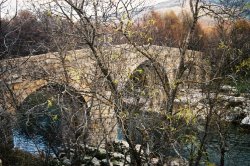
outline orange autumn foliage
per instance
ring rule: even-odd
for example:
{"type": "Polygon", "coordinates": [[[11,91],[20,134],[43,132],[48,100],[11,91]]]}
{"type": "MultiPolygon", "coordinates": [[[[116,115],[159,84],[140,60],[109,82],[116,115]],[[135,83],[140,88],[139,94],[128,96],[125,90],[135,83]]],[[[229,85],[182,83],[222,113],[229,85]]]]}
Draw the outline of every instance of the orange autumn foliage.
{"type": "MultiPolygon", "coordinates": [[[[183,16],[184,17],[178,16],[172,11],[168,12],[162,14],[154,11],[151,11],[148,15],[144,16],[140,23],[136,26],[135,31],[139,32],[135,38],[136,41],[137,39],[137,43],[150,44],[167,46],[172,47],[179,47],[183,41],[190,27],[189,22],[192,18],[187,15],[183,16]]],[[[202,44],[203,46],[203,42],[202,40],[204,36],[204,33],[200,25],[198,24],[196,28],[195,33],[191,40],[190,49],[199,50],[201,50],[202,44]]]]}

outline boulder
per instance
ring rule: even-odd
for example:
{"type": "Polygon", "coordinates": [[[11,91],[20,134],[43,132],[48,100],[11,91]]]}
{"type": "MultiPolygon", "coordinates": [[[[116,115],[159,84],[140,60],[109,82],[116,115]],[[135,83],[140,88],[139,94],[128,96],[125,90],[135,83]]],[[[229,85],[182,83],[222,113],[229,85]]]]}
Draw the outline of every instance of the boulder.
{"type": "Polygon", "coordinates": [[[64,156],[63,163],[64,164],[68,166],[72,165],[71,164],[71,161],[65,157],[64,156]]]}
{"type": "Polygon", "coordinates": [[[225,92],[229,92],[230,94],[230,92],[237,93],[238,91],[236,88],[229,85],[224,85],[222,86],[221,87],[221,91],[225,92]]]}
{"type": "Polygon", "coordinates": [[[138,153],[139,151],[142,155],[144,152],[140,144],[136,144],[135,148],[138,153]]]}
{"type": "Polygon", "coordinates": [[[100,166],[101,165],[100,160],[99,160],[95,157],[94,157],[91,162],[92,162],[94,166],[100,166]]]}
{"type": "Polygon", "coordinates": [[[101,163],[103,164],[101,165],[108,165],[109,162],[111,162],[106,159],[102,159],[101,163]]]}
{"type": "Polygon", "coordinates": [[[124,162],[118,161],[119,160],[115,160],[113,161],[112,162],[113,166],[124,166],[124,162]]]}
{"type": "Polygon", "coordinates": [[[250,117],[248,116],[246,117],[243,119],[242,118],[241,125],[250,125],[250,117]]]}
{"type": "Polygon", "coordinates": [[[129,146],[128,142],[127,142],[123,140],[116,140],[115,139],[114,144],[118,144],[119,145],[123,148],[127,148],[128,150],[129,146]]]}
{"type": "Polygon", "coordinates": [[[115,158],[118,159],[124,159],[126,157],[124,155],[120,153],[115,152],[111,155],[115,158]]]}
{"type": "Polygon", "coordinates": [[[160,159],[158,158],[152,158],[151,160],[151,164],[155,165],[159,164],[160,159]]]}
{"type": "Polygon", "coordinates": [[[166,165],[165,163],[164,166],[188,166],[189,164],[187,160],[183,158],[171,158],[166,165]]]}
{"type": "Polygon", "coordinates": [[[129,145],[126,141],[120,140],[115,140],[115,141],[111,143],[111,147],[112,146],[114,151],[116,152],[125,153],[129,150],[129,145]]]}

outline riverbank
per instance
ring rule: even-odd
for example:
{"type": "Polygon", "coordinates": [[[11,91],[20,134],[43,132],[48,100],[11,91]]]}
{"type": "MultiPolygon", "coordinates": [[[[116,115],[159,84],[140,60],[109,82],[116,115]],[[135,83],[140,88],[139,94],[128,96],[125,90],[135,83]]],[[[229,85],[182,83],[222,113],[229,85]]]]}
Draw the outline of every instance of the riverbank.
{"type": "Polygon", "coordinates": [[[2,165],[0,163],[0,166],[41,166],[45,166],[45,164],[41,156],[35,155],[28,152],[22,151],[24,150],[6,148],[7,147],[0,147],[0,158],[2,161],[2,165]]]}
{"type": "Polygon", "coordinates": [[[222,86],[219,93],[215,93],[211,92],[208,94],[204,93],[201,89],[184,89],[180,90],[179,98],[175,99],[175,103],[181,107],[186,107],[191,108],[192,114],[193,114],[204,119],[207,116],[204,110],[209,109],[210,105],[212,100],[214,102],[213,107],[214,111],[215,111],[221,116],[221,120],[224,121],[235,123],[250,128],[250,93],[239,93],[234,87],[227,85],[223,85],[225,86],[222,86]]]}
{"type": "MultiPolygon", "coordinates": [[[[219,114],[223,115],[221,119],[224,123],[229,123],[224,126],[231,126],[225,128],[226,154],[225,158],[227,163],[234,165],[240,164],[241,165],[246,165],[246,163],[250,163],[245,157],[250,155],[250,140],[248,141],[250,135],[249,131],[250,127],[249,123],[246,118],[250,117],[250,103],[249,94],[240,94],[236,92],[230,87],[223,87],[223,92],[216,96],[216,101],[218,105],[215,109],[219,114]],[[230,88],[230,93],[226,90],[230,88]],[[241,152],[241,157],[237,156],[241,152]],[[233,123],[238,125],[230,125],[233,123]]],[[[112,165],[129,165],[131,160],[126,142],[122,142],[122,146],[116,142],[110,145],[111,149],[107,149],[107,147],[93,147],[86,145],[80,145],[80,148],[66,148],[66,152],[62,151],[55,157],[50,157],[46,159],[42,156],[29,154],[20,150],[15,149],[6,157],[0,155],[0,159],[2,159],[5,164],[6,160],[13,161],[17,163],[16,165],[22,166],[26,164],[40,166],[39,164],[43,165],[46,161],[48,166],[48,159],[53,162],[53,165],[74,165],[75,158],[79,158],[80,165],[108,165],[112,162],[112,165]],[[22,161],[25,157],[28,161],[22,161]],[[121,149],[113,148],[117,146],[121,149]],[[30,164],[26,162],[35,162],[30,164]]],[[[180,103],[182,106],[186,104],[191,105],[192,110],[201,117],[205,117],[204,112],[200,111],[208,107],[206,97],[200,90],[189,89],[188,96],[182,96],[175,100],[176,103],[180,103]]],[[[218,163],[219,145],[218,135],[214,134],[215,133],[212,129],[209,135],[211,143],[208,144],[207,151],[209,154],[210,160],[214,163],[218,163]]],[[[168,166],[172,163],[184,163],[178,165],[184,165],[186,161],[173,157],[164,159],[168,166]]],[[[147,162],[153,165],[157,165],[160,160],[156,156],[152,156],[147,162]]],[[[19,143],[23,146],[22,141],[13,141],[19,143]]],[[[37,149],[37,144],[33,146],[37,149]]],[[[27,146],[31,145],[29,142],[27,146]]],[[[188,157],[188,155],[184,157],[188,157]]]]}
{"type": "MultiPolygon", "coordinates": [[[[115,166],[119,166],[124,164],[128,166],[131,159],[128,151],[129,149],[128,143],[124,141],[118,141],[118,140],[105,147],[99,146],[90,146],[82,144],[78,150],[71,148],[73,149],[62,148],[57,157],[55,156],[48,159],[52,162],[51,166],[62,165],[69,166],[74,165],[73,161],[76,157],[80,159],[80,165],[92,165],[97,166],[108,165],[108,163],[112,163],[115,166]]],[[[225,155],[225,162],[231,166],[246,165],[250,163],[250,159],[246,156],[250,156],[250,141],[249,139],[250,135],[249,128],[245,129],[240,125],[236,125],[226,121],[228,128],[228,132],[226,140],[227,148],[225,155]]],[[[12,165],[25,166],[27,165],[32,166],[48,166],[49,162],[45,163],[45,159],[38,155],[31,154],[20,150],[14,149],[10,155],[6,157],[2,157],[0,154],[0,158],[11,161],[10,166],[13,162],[17,163],[12,165]]],[[[209,137],[209,142],[207,152],[209,152],[209,159],[212,163],[219,164],[219,138],[217,135],[211,133],[209,137]]],[[[175,164],[179,164],[179,166],[184,166],[186,161],[179,158],[174,157],[170,157],[163,160],[167,165],[175,164]]],[[[151,156],[150,160],[149,162],[153,165],[162,164],[157,156],[151,156]]],[[[139,150],[141,145],[137,144],[136,149],[139,150]]],[[[189,157],[187,156],[184,153],[184,157],[189,157]]]]}

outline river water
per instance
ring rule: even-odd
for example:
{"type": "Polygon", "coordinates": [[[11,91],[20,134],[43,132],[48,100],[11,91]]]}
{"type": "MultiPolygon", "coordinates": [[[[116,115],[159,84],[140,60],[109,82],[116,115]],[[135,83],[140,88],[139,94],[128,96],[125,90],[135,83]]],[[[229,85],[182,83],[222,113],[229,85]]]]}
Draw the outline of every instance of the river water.
{"type": "MultiPolygon", "coordinates": [[[[244,129],[236,125],[227,124],[229,125],[227,139],[227,148],[228,150],[225,155],[225,165],[228,166],[250,166],[250,134],[249,130],[242,130],[244,129]]],[[[32,153],[37,153],[40,151],[44,151],[46,150],[46,146],[41,136],[36,136],[36,138],[34,139],[30,139],[26,136],[17,132],[14,132],[14,141],[15,147],[32,153]]],[[[208,147],[208,157],[210,162],[219,165],[220,158],[218,144],[218,136],[214,136],[209,142],[208,147]]]]}
{"type": "Polygon", "coordinates": [[[37,135],[33,138],[30,138],[24,134],[19,132],[19,131],[14,130],[13,132],[14,136],[14,147],[22,150],[25,151],[35,154],[40,152],[43,151],[47,150],[47,147],[44,141],[43,140],[42,136],[37,135]]]}
{"type": "MultiPolygon", "coordinates": [[[[228,166],[250,166],[250,130],[248,129],[244,129],[240,127],[237,125],[227,124],[229,125],[227,139],[226,137],[227,142],[226,145],[228,150],[225,154],[225,165],[228,166]]],[[[218,136],[209,141],[209,148],[208,152],[210,155],[209,154],[209,159],[217,165],[219,165],[220,157],[218,142],[218,136]]]]}

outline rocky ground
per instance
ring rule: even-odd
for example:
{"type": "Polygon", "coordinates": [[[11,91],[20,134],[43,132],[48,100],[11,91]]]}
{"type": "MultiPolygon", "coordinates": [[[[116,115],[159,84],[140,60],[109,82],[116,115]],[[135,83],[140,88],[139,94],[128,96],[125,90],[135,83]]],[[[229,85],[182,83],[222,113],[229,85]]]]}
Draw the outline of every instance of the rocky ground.
{"type": "MultiPolygon", "coordinates": [[[[215,111],[217,111],[225,121],[232,122],[242,125],[248,126],[248,124],[250,128],[250,94],[248,93],[238,93],[236,89],[233,87],[226,85],[225,85],[221,87],[221,91],[217,94],[213,93],[210,94],[212,99],[216,102],[215,107],[215,111]]],[[[175,101],[175,102],[180,104],[181,105],[189,105],[195,113],[201,115],[199,116],[204,117],[204,110],[209,107],[208,102],[207,94],[203,93],[201,90],[197,89],[189,89],[185,90],[182,90],[182,94],[188,94],[186,95],[179,95],[182,97],[178,97],[175,101]]]]}
{"type": "MultiPolygon", "coordinates": [[[[127,142],[125,141],[119,141],[117,140],[112,143],[111,142],[111,147],[106,148],[102,147],[93,147],[85,145],[81,145],[84,150],[86,155],[80,156],[81,160],[81,162],[80,160],[81,166],[130,166],[131,164],[131,158],[128,152],[129,150],[129,146],[127,142]]],[[[160,165],[167,166],[184,166],[188,165],[188,163],[185,159],[175,158],[170,158],[166,159],[164,163],[160,163],[160,159],[156,157],[150,157],[146,159],[145,154],[141,149],[139,144],[137,144],[135,148],[139,152],[140,150],[141,157],[143,161],[145,166],[156,166],[160,165]]],[[[70,155],[67,155],[64,151],[60,152],[59,157],[55,158],[54,160],[61,164],[65,166],[69,166],[73,164],[72,162],[74,157],[75,151],[76,150],[71,149],[70,151],[70,155]]]]}

